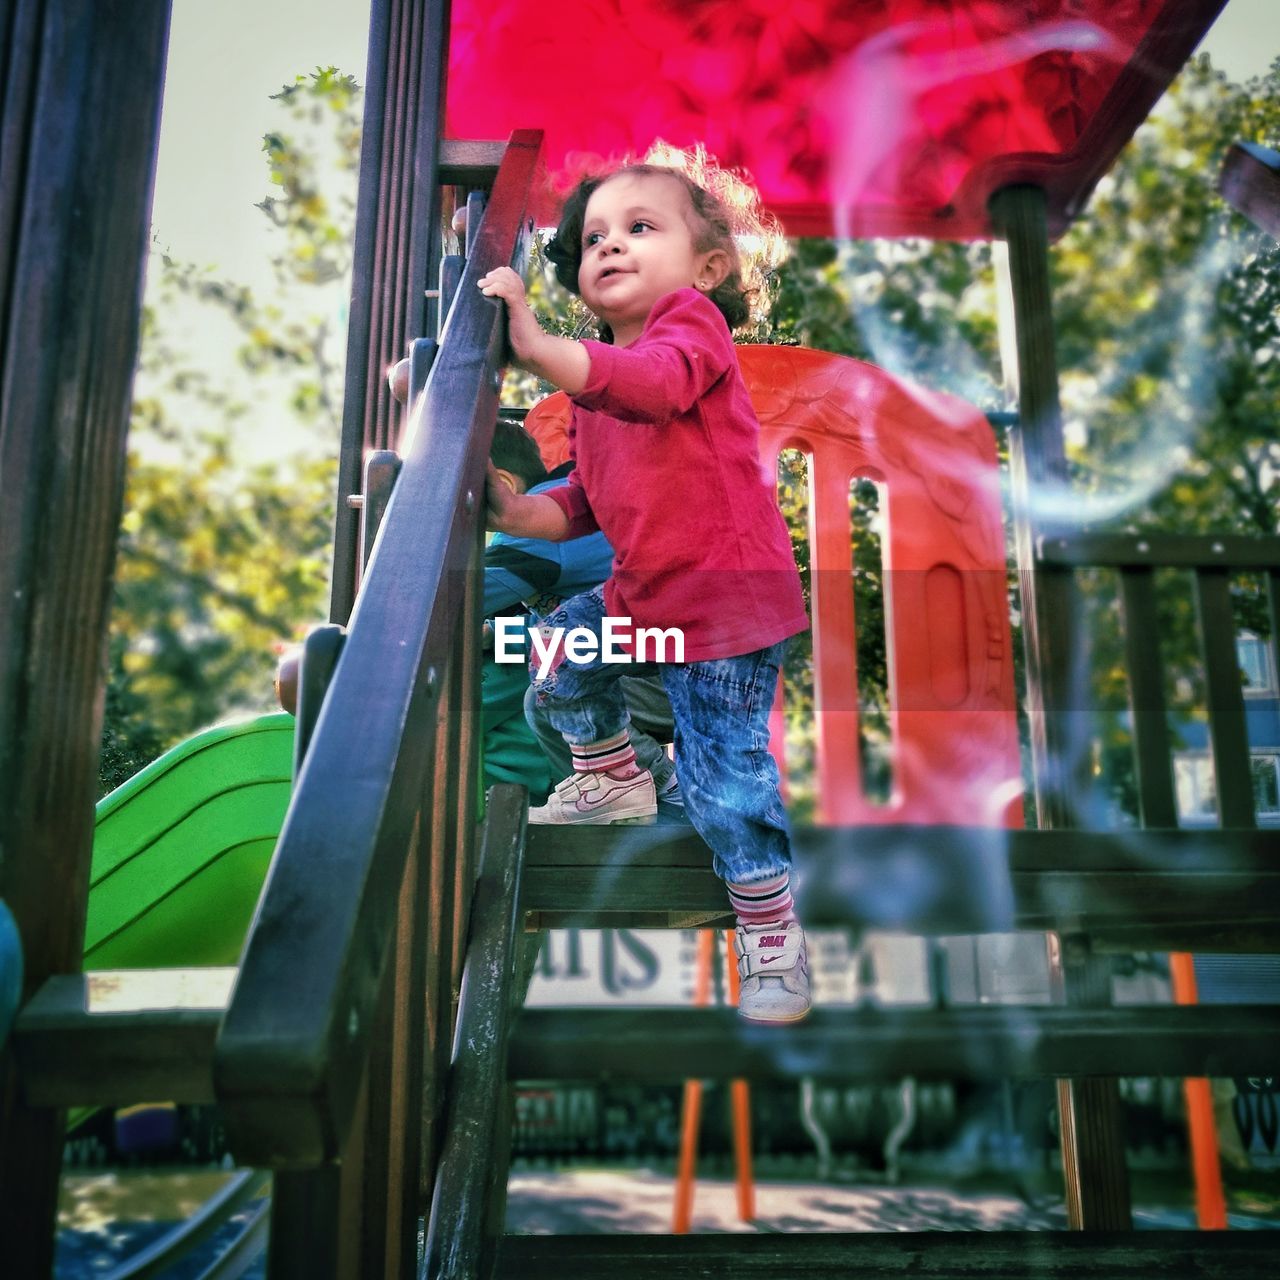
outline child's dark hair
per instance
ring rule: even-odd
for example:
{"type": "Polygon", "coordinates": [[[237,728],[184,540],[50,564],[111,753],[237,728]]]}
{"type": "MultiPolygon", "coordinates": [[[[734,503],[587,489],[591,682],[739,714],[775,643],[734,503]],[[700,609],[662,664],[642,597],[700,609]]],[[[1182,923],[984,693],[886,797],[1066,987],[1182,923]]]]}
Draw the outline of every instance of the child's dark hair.
{"type": "MultiPolygon", "coordinates": [[[[741,327],[751,316],[753,290],[744,285],[742,264],[735,239],[734,219],[726,205],[679,169],[663,165],[640,163],[625,166],[611,173],[587,177],[580,181],[565,201],[556,233],[545,249],[546,256],[554,264],[557,280],[572,293],[579,294],[578,276],[583,254],[582,234],[587,203],[594,192],[608,180],[621,175],[661,175],[677,181],[686,189],[690,202],[695,253],[718,249],[727,253],[730,268],[724,279],[706,295],[720,310],[731,330],[741,327]]],[[[608,326],[600,321],[601,337],[612,342],[608,326]]]]}
{"type": "Polygon", "coordinates": [[[519,424],[509,419],[498,418],[490,453],[490,457],[495,467],[507,471],[520,478],[527,490],[547,479],[548,473],[534,438],[519,424]]]}

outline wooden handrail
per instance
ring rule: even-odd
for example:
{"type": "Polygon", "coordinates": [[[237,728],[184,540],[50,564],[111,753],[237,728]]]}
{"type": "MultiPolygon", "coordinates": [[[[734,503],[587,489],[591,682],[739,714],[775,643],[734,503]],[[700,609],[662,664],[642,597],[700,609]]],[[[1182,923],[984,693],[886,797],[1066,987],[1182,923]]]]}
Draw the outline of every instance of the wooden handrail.
{"type": "Polygon", "coordinates": [[[318,1165],[339,1155],[350,1130],[369,1053],[411,840],[430,829],[429,779],[437,732],[436,711],[457,637],[468,572],[474,572],[484,501],[484,465],[497,412],[505,327],[501,305],[481,297],[475,283],[486,271],[514,261],[530,229],[528,209],[541,147],[540,133],[520,130],[508,145],[476,245],[416,414],[412,438],[351,623],[344,648],[281,834],[215,1053],[214,1079],[233,1152],[241,1163],[292,1168],[318,1165]]]}
{"type": "Polygon", "coordinates": [[[1035,548],[1037,560],[1043,565],[1085,567],[1139,566],[1181,568],[1229,567],[1237,571],[1265,568],[1280,568],[1280,535],[1202,534],[1150,533],[1083,533],[1067,536],[1042,537],[1035,548]]]}

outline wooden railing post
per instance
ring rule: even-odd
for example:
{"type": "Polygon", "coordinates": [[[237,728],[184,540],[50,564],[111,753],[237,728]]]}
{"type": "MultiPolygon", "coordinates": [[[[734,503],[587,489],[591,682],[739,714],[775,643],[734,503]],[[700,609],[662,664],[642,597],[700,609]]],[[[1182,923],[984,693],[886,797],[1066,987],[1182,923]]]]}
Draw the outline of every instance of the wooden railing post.
{"type": "MultiPolygon", "coordinates": [[[[142,287],[169,18],[169,0],[13,0],[0,20],[0,71],[4,85],[0,179],[0,473],[5,481],[0,526],[0,890],[17,923],[25,959],[25,998],[53,975],[79,972],[82,957],[102,709],[102,663],[123,486],[130,383],[137,354],[142,287]]],[[[0,1058],[0,1230],[7,1277],[49,1276],[62,1143],[63,1113],[22,1102],[11,1057],[0,1058]]]]}
{"type": "MultiPolygon", "coordinates": [[[[1069,481],[1063,442],[1050,279],[1045,195],[1040,187],[1016,186],[998,190],[989,204],[994,229],[1004,237],[1012,302],[1019,425],[1010,438],[1013,512],[1021,603],[1034,784],[1038,824],[1045,829],[1076,826],[1081,818],[1088,739],[1083,702],[1086,642],[1075,582],[1069,570],[1036,562],[1038,540],[1067,529],[1069,481]]],[[[1058,1097],[1070,1223],[1077,1229],[1120,1229],[1132,1226],[1118,1089],[1115,1080],[1060,1081],[1058,1097]]],[[[1084,950],[1068,965],[1062,948],[1050,941],[1050,965],[1064,1001],[1069,1005],[1103,1006],[1110,1002],[1110,961],[1084,950]]]]}

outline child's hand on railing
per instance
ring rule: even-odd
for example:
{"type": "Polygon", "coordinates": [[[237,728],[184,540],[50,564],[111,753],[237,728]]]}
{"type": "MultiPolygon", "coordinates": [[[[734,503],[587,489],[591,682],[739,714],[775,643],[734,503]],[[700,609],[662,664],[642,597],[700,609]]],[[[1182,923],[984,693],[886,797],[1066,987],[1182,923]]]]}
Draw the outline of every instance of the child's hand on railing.
{"type": "Polygon", "coordinates": [[[488,460],[486,476],[486,527],[491,530],[509,532],[509,525],[519,497],[500,475],[492,460],[488,460]]]}
{"type": "Polygon", "coordinates": [[[517,363],[523,364],[533,356],[544,334],[527,302],[524,281],[511,267],[498,267],[480,279],[477,285],[486,297],[500,298],[506,305],[508,317],[508,340],[517,363]]]}

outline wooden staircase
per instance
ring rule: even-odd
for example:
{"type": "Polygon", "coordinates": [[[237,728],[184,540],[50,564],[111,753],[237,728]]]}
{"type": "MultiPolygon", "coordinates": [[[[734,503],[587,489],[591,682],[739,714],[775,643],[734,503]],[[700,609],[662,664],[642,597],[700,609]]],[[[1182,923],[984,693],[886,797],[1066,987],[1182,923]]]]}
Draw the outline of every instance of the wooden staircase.
{"type": "MultiPolygon", "coordinates": [[[[655,828],[524,828],[524,792],[501,786],[491,792],[449,1092],[443,1162],[427,1234],[426,1277],[651,1276],[757,1275],[1150,1276],[1178,1257],[1179,1274],[1246,1277],[1275,1262],[1276,1244],[1268,1233],[1058,1233],[663,1236],[518,1237],[502,1235],[513,1089],[518,1080],[587,1080],[662,1083],[687,1077],[777,1079],[811,1076],[848,1082],[913,1077],[984,1081],[1021,1077],[1232,1076],[1252,1074],[1271,1061],[1280,1031],[1280,1008],[1269,1006],[982,1007],[915,1010],[822,1009],[795,1028],[753,1028],[729,1009],[515,1010],[537,941],[526,926],[545,918],[606,927],[616,916],[715,909],[718,881],[700,886],[693,855],[706,868],[710,855],[688,830],[655,828]],[[666,870],[691,887],[670,908],[671,883],[638,873],[666,870]]],[[[1251,856],[1222,832],[1200,848],[1197,832],[1100,841],[1062,833],[1039,848],[1041,833],[987,832],[991,845],[1005,841],[1019,927],[1072,929],[1097,919],[1100,943],[1123,945],[1126,928],[1179,945],[1223,910],[1247,933],[1272,928],[1280,907],[1280,832],[1256,833],[1251,856]],[[1234,842],[1234,872],[1216,855],[1234,842]],[[1118,908],[1108,890],[1125,886],[1118,908]]],[[[821,889],[868,831],[802,832],[801,913],[824,924],[886,925],[857,912],[819,905],[821,889]]],[[[940,829],[908,835],[931,845],[930,865],[940,869],[975,832],[940,829]]],[[[933,922],[938,933],[982,926],[962,906],[939,910],[933,922]]],[[[884,830],[877,839],[883,849],[902,834],[884,830]]]]}

